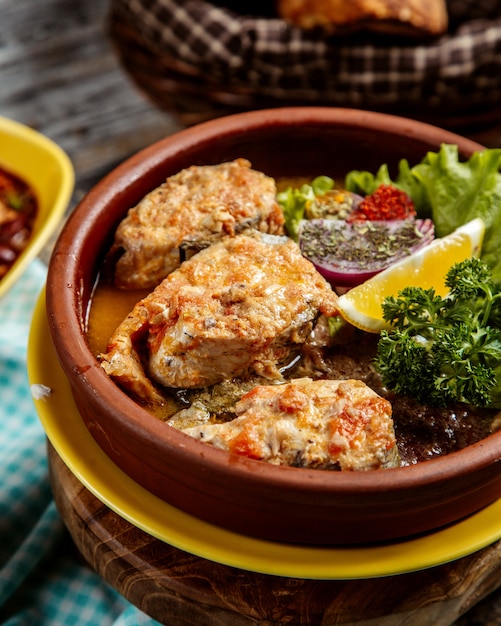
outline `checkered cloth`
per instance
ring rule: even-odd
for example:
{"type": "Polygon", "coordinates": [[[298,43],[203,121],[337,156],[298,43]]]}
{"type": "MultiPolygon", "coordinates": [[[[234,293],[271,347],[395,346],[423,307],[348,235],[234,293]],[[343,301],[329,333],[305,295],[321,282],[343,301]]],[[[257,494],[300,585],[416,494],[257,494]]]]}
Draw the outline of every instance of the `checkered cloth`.
{"type": "Polygon", "coordinates": [[[0,623],[9,626],[151,626],[158,624],[131,605],[82,562],[77,553],[55,507],[51,492],[48,473],[45,436],[32,402],[26,372],[26,345],[33,307],[46,275],[45,265],[35,260],[15,286],[0,301],[0,452],[1,456],[0,511],[0,623]]]}
{"type": "Polygon", "coordinates": [[[158,59],[166,58],[166,65],[197,85],[204,84],[210,89],[223,87],[236,93],[249,94],[278,101],[324,104],[337,106],[374,107],[401,105],[450,108],[456,112],[477,106],[495,106],[501,98],[501,0],[448,0],[450,30],[445,36],[425,41],[403,41],[387,36],[326,36],[319,30],[308,32],[289,25],[281,19],[238,14],[219,3],[202,0],[112,0],[112,18],[127,23],[132,31],[139,32],[158,59]]]}

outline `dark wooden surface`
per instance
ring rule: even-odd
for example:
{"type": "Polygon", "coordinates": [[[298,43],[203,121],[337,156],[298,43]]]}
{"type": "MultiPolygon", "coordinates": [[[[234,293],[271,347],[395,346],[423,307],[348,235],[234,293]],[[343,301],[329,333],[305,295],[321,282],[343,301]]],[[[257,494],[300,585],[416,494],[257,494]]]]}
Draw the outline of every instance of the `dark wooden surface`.
{"type": "MultiPolygon", "coordinates": [[[[93,184],[118,163],[143,147],[179,129],[181,125],[173,116],[154,107],[121,69],[106,33],[105,22],[108,6],[106,0],[0,0],[0,114],[29,125],[45,134],[66,150],[74,165],[76,176],[75,192],[68,212],[93,184]]],[[[126,550],[118,559],[104,543],[99,548],[104,557],[99,564],[102,575],[108,577],[128,562],[146,568],[150,574],[129,572],[128,585],[123,591],[148,611],[163,599],[143,594],[144,585],[159,559],[175,555],[180,568],[170,584],[168,599],[169,610],[177,611],[181,601],[186,612],[184,620],[170,623],[193,624],[225,623],[221,617],[232,615],[231,624],[281,623],[296,623],[291,616],[296,584],[308,590],[303,613],[313,615],[322,604],[331,609],[323,624],[346,623],[346,616],[331,611],[332,589],[327,593],[325,586],[290,582],[283,587],[280,580],[269,577],[265,597],[274,596],[274,621],[263,621],[262,597],[254,587],[254,577],[244,572],[230,571],[176,551],[151,539],[110,512],[103,510],[104,522],[111,523],[125,534],[117,536],[124,547],[129,538],[144,547],[129,554],[126,550]],[[240,623],[235,618],[237,606],[242,608],[240,623]],[[216,599],[212,587],[214,580],[217,584],[216,599]],[[200,613],[200,607],[207,599],[208,604],[200,613]],[[236,581],[240,581],[235,597],[236,581]]],[[[498,554],[488,560],[473,559],[458,569],[446,569],[445,579],[437,580],[435,570],[412,576],[413,594],[430,611],[423,622],[404,621],[410,606],[409,596],[399,596],[406,580],[380,581],[371,591],[364,584],[359,588],[367,595],[359,601],[364,607],[385,597],[399,612],[390,624],[446,625],[440,613],[448,610],[455,626],[498,626],[501,622],[501,590],[482,597],[498,587],[501,576],[498,554]],[[444,589],[452,590],[452,605],[444,607],[444,589]]],[[[102,508],[66,476],[68,488],[60,494],[63,513],[72,499],[81,497],[90,509],[80,519],[80,536],[89,538],[96,530],[96,512],[102,508]]],[[[501,126],[498,121],[477,119],[456,130],[490,147],[501,146],[501,126]]],[[[345,595],[350,585],[339,584],[334,593],[345,595]]],[[[87,542],[80,545],[84,554],[94,545],[87,542]]],[[[383,622],[375,617],[369,624],[382,626],[383,622]]],[[[46,259],[51,246],[45,252],[46,259]]]]}
{"type": "Polygon", "coordinates": [[[60,145],[69,155],[74,165],[76,176],[75,192],[69,210],[73,208],[80,198],[106,173],[118,163],[147,145],[181,128],[179,122],[168,114],[155,108],[144,94],[140,93],[121,69],[106,30],[107,0],[0,0],[0,115],[22,122],[43,133],[60,145]]]}

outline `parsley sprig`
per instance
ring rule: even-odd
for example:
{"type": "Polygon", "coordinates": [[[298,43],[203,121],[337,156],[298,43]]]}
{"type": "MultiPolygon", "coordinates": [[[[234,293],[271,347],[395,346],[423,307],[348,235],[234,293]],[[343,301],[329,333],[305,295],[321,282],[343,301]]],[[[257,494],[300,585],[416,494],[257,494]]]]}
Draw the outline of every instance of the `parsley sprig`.
{"type": "Polygon", "coordinates": [[[381,333],[375,365],[382,377],[384,385],[397,393],[413,397],[422,403],[443,406],[456,401],[478,406],[501,407],[501,288],[493,282],[490,267],[477,257],[456,264],[447,272],[446,283],[450,293],[445,297],[436,294],[434,289],[407,287],[395,297],[386,298],[383,304],[383,318],[391,324],[391,329],[381,333]]]}

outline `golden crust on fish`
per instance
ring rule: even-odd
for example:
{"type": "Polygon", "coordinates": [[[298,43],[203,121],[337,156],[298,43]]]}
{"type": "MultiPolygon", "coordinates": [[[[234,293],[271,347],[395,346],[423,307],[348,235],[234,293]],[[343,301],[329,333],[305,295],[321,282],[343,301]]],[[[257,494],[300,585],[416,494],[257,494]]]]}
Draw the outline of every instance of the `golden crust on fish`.
{"type": "Polygon", "coordinates": [[[199,388],[209,386],[229,378],[256,374],[272,380],[281,380],[280,367],[288,362],[309,336],[316,320],[322,314],[329,317],[337,314],[336,295],[310,262],[301,255],[298,245],[290,239],[252,232],[232,237],[227,237],[196,254],[174,271],[150,294],[138,303],[110,339],[107,353],[101,356],[103,369],[124,388],[146,401],[159,401],[160,397],[150,379],[160,386],[171,388],[199,388]]]}
{"type": "Polygon", "coordinates": [[[215,447],[240,455],[274,464],[316,469],[369,470],[398,466],[398,455],[392,417],[391,404],[359,380],[314,380],[304,377],[284,384],[258,386],[242,397],[235,407],[237,417],[229,422],[218,424],[206,424],[183,429],[185,433],[215,447]]]}
{"type": "Polygon", "coordinates": [[[247,227],[274,234],[282,234],[283,215],[276,201],[276,187],[274,179],[251,168],[250,162],[245,159],[237,159],[233,161],[216,165],[192,166],[170,177],[160,186],[145,196],[128,214],[118,226],[110,255],[113,259],[117,258],[115,272],[115,283],[122,288],[148,288],[157,286],[166,276],[180,265],[181,249],[198,250],[226,235],[233,236],[247,227]]]}

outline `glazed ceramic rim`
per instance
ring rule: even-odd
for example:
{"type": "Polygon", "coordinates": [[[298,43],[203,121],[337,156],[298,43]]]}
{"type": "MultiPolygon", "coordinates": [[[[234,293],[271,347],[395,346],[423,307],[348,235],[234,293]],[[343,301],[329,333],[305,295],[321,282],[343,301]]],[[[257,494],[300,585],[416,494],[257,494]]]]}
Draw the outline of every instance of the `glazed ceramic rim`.
{"type": "Polygon", "coordinates": [[[7,293],[22,275],[30,263],[42,249],[61,222],[72,195],[74,184],[74,168],[68,156],[60,146],[44,135],[21,123],[0,115],[0,141],[2,133],[26,145],[26,158],[22,168],[11,166],[8,155],[0,159],[1,164],[30,184],[38,196],[39,190],[39,184],[29,169],[33,158],[30,153],[30,147],[40,150],[48,160],[52,160],[59,180],[52,204],[36,217],[34,228],[28,245],[19,256],[6,274],[0,281],[0,297],[7,293]]]}
{"type": "Polygon", "coordinates": [[[270,491],[278,489],[299,493],[305,498],[329,497],[333,494],[384,494],[388,496],[395,492],[470,476],[472,471],[479,472],[495,463],[501,463],[501,431],[463,450],[409,467],[389,469],[382,472],[375,470],[357,473],[314,470],[277,466],[236,456],[204,444],[158,420],[140,407],[111,381],[96,361],[86,341],[82,327],[84,317],[82,276],[78,269],[79,256],[84,247],[87,232],[81,229],[80,220],[84,213],[89,223],[94,222],[114,197],[130,190],[145,173],[171,157],[212,141],[217,138],[248,135],[257,129],[294,126],[298,124],[323,125],[339,124],[362,130],[378,130],[434,143],[439,132],[441,142],[459,145],[462,153],[469,154],[485,148],[480,144],[428,124],[386,114],[339,108],[315,107],[287,107],[232,115],[207,122],[179,132],[144,149],[121,164],[91,190],[69,218],[57,242],[49,268],[47,287],[48,319],[57,353],[67,375],[78,370],[81,374],[76,384],[81,392],[94,394],[94,401],[110,419],[125,429],[145,453],[162,443],[162,450],[169,448],[177,458],[198,459],[193,471],[199,472],[201,466],[223,483],[229,472],[233,480],[236,476],[247,486],[269,487],[270,491]],[[82,330],[79,334],[67,333],[66,328],[82,330]],[[58,312],[58,320],[53,316],[56,308],[58,312]],[[54,280],[59,271],[62,278],[54,280]],[[263,115],[267,121],[263,126],[263,115]]]}

